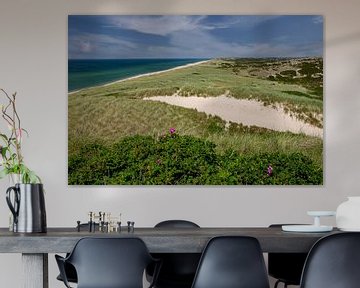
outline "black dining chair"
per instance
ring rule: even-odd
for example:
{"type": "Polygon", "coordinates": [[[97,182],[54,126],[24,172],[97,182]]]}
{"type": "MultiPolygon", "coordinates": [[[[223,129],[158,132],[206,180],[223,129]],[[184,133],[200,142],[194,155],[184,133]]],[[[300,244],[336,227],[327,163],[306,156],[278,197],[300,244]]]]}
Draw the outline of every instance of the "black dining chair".
{"type": "MultiPolygon", "coordinates": [[[[55,256],[60,272],[61,276],[66,287],[70,287],[65,270],[65,263],[69,263],[74,266],[77,274],[77,288],[92,288],[96,287],[107,288],[143,288],[143,275],[146,268],[149,264],[156,262],[159,264],[155,266],[154,278],[154,282],[160,267],[160,262],[152,258],[144,242],[138,238],[109,238],[103,237],[101,238],[83,238],[79,240],[68,257],[64,258],[58,255],[55,256]]],[[[149,287],[154,287],[152,282],[149,287]]]]}
{"type": "MultiPolygon", "coordinates": [[[[67,279],[67,281],[73,283],[77,283],[77,274],[75,269],[74,266],[69,263],[65,262],[64,264],[64,268],[67,279]]],[[[80,224],[80,229],[84,229],[88,230],[89,228],[89,224],[87,223],[84,223],[80,224]]],[[[58,280],[63,282],[63,279],[60,273],[56,278],[58,280]]],[[[95,229],[99,230],[99,224],[97,223],[95,223],[95,229]]],[[[66,256],[67,258],[69,255],[69,253],[67,253],[66,256]]]]}
{"type": "MultiPolygon", "coordinates": [[[[155,286],[157,288],[190,288],[192,284],[196,271],[201,255],[200,253],[156,253],[158,254],[151,254],[158,259],[161,259],[162,263],[162,266],[156,281],[155,286]]],[[[197,224],[190,221],[184,220],[167,220],[159,223],[155,225],[155,229],[161,229],[168,228],[172,229],[181,228],[195,228],[193,229],[201,228],[197,224]]],[[[153,274],[153,268],[151,265],[147,270],[147,280],[151,279],[153,274]]]]}
{"type": "Polygon", "coordinates": [[[322,238],[316,242],[310,251],[304,267],[300,288],[356,288],[360,287],[360,275],[359,271],[360,263],[360,232],[348,232],[329,235],[322,238]]]}
{"type": "MultiPolygon", "coordinates": [[[[274,288],[277,288],[280,283],[283,283],[284,287],[285,288],[289,285],[300,285],[300,281],[302,272],[307,255],[307,253],[268,253],[268,275],[278,280],[274,283],[274,288]]],[[[282,225],[289,225],[287,224],[273,224],[268,227],[273,228],[281,228],[282,225]]]]}
{"type": "MultiPolygon", "coordinates": [[[[64,262],[64,273],[66,276],[67,282],[76,283],[77,283],[77,274],[74,266],[71,264],[67,262],[64,262]]],[[[61,274],[60,274],[55,278],[58,280],[64,282],[63,278],[61,274]]],[[[67,254],[66,256],[67,258],[69,254],[67,254]]]]}
{"type": "Polygon", "coordinates": [[[200,261],[195,277],[192,288],[269,288],[267,273],[261,248],[257,239],[252,237],[244,236],[219,236],[211,239],[205,248],[200,261]]]}

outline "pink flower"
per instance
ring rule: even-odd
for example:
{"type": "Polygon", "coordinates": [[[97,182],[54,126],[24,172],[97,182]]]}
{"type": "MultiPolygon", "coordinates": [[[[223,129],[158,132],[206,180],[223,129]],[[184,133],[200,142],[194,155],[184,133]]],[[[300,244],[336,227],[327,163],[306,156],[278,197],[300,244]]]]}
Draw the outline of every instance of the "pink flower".
{"type": "Polygon", "coordinates": [[[267,175],[270,176],[273,174],[273,168],[270,164],[267,169],[267,175]]]}
{"type": "Polygon", "coordinates": [[[176,130],[175,128],[170,128],[169,131],[171,135],[175,134],[176,130]]]}

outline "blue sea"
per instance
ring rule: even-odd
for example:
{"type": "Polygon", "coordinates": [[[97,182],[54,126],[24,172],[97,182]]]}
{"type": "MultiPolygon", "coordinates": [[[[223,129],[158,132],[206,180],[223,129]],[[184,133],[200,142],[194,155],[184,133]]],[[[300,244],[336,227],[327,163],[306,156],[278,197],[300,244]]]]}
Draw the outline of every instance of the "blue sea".
{"type": "Polygon", "coordinates": [[[115,59],[93,60],[76,60],[68,59],[68,90],[69,92],[89,87],[97,86],[123,79],[142,74],[147,73],[160,71],[208,59],[198,59],[192,58],[190,59],[115,59]]]}

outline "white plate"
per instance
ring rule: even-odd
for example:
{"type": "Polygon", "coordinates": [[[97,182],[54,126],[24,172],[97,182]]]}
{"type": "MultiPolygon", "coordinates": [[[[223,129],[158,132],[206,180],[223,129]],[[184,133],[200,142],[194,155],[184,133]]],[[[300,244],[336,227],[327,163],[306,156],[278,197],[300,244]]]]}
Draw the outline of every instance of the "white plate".
{"type": "Polygon", "coordinates": [[[283,225],[282,228],[283,231],[290,232],[328,232],[332,231],[333,227],[332,226],[328,226],[320,225],[322,226],[308,225],[283,225]]]}

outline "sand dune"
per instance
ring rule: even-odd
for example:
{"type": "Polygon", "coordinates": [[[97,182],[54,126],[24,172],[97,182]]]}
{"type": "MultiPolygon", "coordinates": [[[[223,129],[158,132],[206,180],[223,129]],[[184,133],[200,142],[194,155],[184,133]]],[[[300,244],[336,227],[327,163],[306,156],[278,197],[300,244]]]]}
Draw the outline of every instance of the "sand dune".
{"type": "Polygon", "coordinates": [[[264,106],[263,103],[255,100],[238,99],[224,95],[216,97],[202,97],[192,96],[186,97],[175,95],[169,96],[157,96],[145,98],[143,100],[164,102],[172,105],[195,109],[200,112],[204,112],[209,115],[215,115],[228,122],[240,123],[244,125],[262,127],[277,131],[289,131],[298,134],[303,133],[310,136],[323,137],[323,129],[317,127],[304,122],[286,113],[281,105],[277,104],[275,108],[270,106],[264,106]]]}

